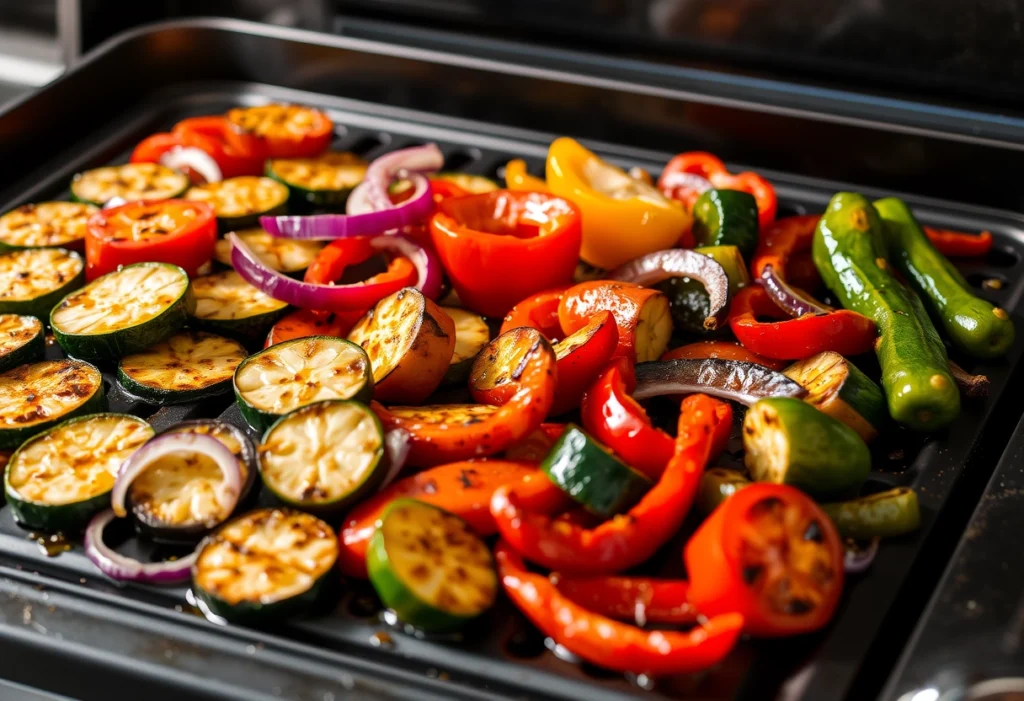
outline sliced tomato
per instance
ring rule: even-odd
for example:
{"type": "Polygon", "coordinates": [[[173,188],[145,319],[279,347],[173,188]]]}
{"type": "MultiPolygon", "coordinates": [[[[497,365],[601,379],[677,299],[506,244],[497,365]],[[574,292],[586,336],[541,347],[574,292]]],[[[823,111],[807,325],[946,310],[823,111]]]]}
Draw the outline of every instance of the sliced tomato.
{"type": "Polygon", "coordinates": [[[99,211],[88,220],[85,241],[87,279],[91,280],[115,270],[120,266],[149,261],[170,263],[181,267],[191,276],[196,275],[199,268],[212,259],[217,236],[216,221],[212,208],[205,203],[185,200],[132,201],[118,207],[99,211]]]}
{"type": "Polygon", "coordinates": [[[270,104],[258,106],[231,109],[225,117],[237,130],[260,140],[268,158],[310,158],[319,155],[328,149],[334,136],[334,125],[325,113],[317,109],[298,105],[270,104]]]}

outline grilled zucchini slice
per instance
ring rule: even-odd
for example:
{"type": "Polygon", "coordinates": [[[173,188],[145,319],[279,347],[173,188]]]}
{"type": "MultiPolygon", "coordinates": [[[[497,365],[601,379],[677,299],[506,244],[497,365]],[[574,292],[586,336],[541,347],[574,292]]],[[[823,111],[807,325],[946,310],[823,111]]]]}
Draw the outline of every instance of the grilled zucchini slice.
{"type": "Polygon", "coordinates": [[[45,352],[45,342],[43,324],[38,318],[13,314],[0,314],[0,373],[21,365],[41,360],[45,352]]]}
{"type": "Polygon", "coordinates": [[[401,621],[426,632],[454,630],[461,627],[490,608],[497,597],[498,579],[490,549],[464,520],[432,505],[403,497],[391,503],[384,512],[367,550],[367,568],[369,577],[383,604],[394,611],[401,621]]]}
{"type": "Polygon", "coordinates": [[[212,183],[207,183],[191,187],[184,195],[184,199],[207,202],[213,208],[221,231],[232,231],[251,228],[258,226],[260,216],[283,214],[286,210],[289,195],[288,188],[279,182],[268,177],[248,176],[241,176],[212,183]]]}
{"type": "MultiPolygon", "coordinates": [[[[261,228],[235,232],[264,264],[276,271],[291,275],[297,275],[305,270],[317,256],[323,247],[322,243],[314,241],[302,241],[273,237],[261,228]]],[[[227,267],[233,267],[231,261],[232,244],[226,239],[220,239],[216,242],[214,256],[217,261],[227,267]]]]}
{"type": "Polygon", "coordinates": [[[88,219],[99,209],[92,205],[75,202],[52,201],[24,205],[8,212],[0,217],[0,253],[19,249],[42,247],[59,247],[81,251],[84,247],[84,240],[88,219]]]}
{"type": "Polygon", "coordinates": [[[84,284],[84,261],[78,253],[59,248],[33,248],[21,250],[15,250],[0,254],[0,313],[22,314],[48,320],[52,308],[66,295],[84,284]]]}
{"type": "Polygon", "coordinates": [[[193,591],[202,610],[208,617],[253,625],[272,622],[309,612],[330,588],[326,586],[335,567],[339,547],[336,535],[329,525],[314,516],[286,509],[262,509],[234,519],[206,538],[201,545],[192,573],[193,591]]]}
{"type": "Polygon", "coordinates": [[[455,307],[441,307],[442,311],[451,318],[455,326],[455,345],[451,361],[442,381],[443,385],[464,383],[469,377],[473,362],[476,357],[490,342],[490,330],[485,320],[477,314],[455,307]]]}
{"type": "Polygon", "coordinates": [[[455,325],[452,319],[418,290],[410,287],[401,290],[383,299],[355,325],[347,338],[363,347],[372,362],[376,396],[377,400],[413,403],[421,402],[437,388],[448,369],[455,348],[455,325]]]}
{"type": "Polygon", "coordinates": [[[457,172],[439,172],[430,179],[443,180],[451,182],[472,194],[479,194],[494,191],[500,189],[499,183],[489,178],[483,176],[457,172]]]}
{"type": "Polygon", "coordinates": [[[384,448],[384,433],[378,417],[364,404],[348,400],[330,400],[302,407],[282,417],[267,431],[259,451],[259,468],[263,483],[280,501],[295,508],[320,515],[332,515],[342,511],[376,488],[387,473],[389,465],[384,448]]]}
{"type": "Polygon", "coordinates": [[[125,201],[171,199],[181,196],[191,186],[188,176],[160,164],[148,163],[131,163],[115,166],[102,167],[86,171],[75,175],[71,184],[71,196],[75,201],[102,207],[113,198],[117,197],[125,201]]]}
{"type": "MultiPolygon", "coordinates": [[[[131,483],[127,497],[137,532],[154,541],[175,544],[195,544],[208,532],[225,521],[232,515],[223,512],[213,490],[224,479],[216,463],[206,456],[166,455],[153,463],[131,483]]],[[[224,422],[215,420],[196,420],[177,424],[162,433],[194,433],[212,436],[225,445],[238,459],[242,482],[238,509],[242,507],[253,486],[257,469],[255,448],[240,428],[224,422]]]]}
{"type": "Polygon", "coordinates": [[[68,355],[83,359],[110,360],[141,351],[162,341],[183,327],[195,304],[185,270],[171,264],[148,262],[126,266],[98,278],[82,289],[66,296],[50,313],[50,323],[57,341],[68,355]]]}
{"type": "Polygon", "coordinates": [[[288,305],[267,295],[244,280],[237,272],[230,270],[199,277],[192,281],[192,288],[196,303],[190,322],[192,327],[236,339],[247,344],[255,344],[261,342],[275,322],[287,313],[288,305]]]}
{"type": "Polygon", "coordinates": [[[67,421],[25,443],[13,455],[5,473],[5,495],[16,520],[24,527],[46,531],[79,530],[93,515],[109,506],[109,495],[122,462],[153,436],[153,430],[145,421],[126,414],[92,414],[67,421]]]}
{"type": "Polygon", "coordinates": [[[243,417],[253,429],[263,432],[282,416],[302,406],[330,399],[352,399],[367,403],[375,392],[370,362],[365,352],[353,343],[337,337],[323,336],[311,336],[284,342],[270,347],[244,360],[237,368],[234,379],[236,401],[243,417]]]}
{"type": "Polygon", "coordinates": [[[0,450],[14,449],[29,438],[40,433],[73,416],[102,410],[105,406],[103,378],[99,370],[88,363],[76,360],[62,359],[24,365],[0,374],[0,450]]]}
{"type": "Polygon", "coordinates": [[[191,402],[231,392],[231,383],[235,369],[249,355],[241,344],[233,340],[199,331],[183,331],[144,351],[124,357],[118,365],[118,381],[128,393],[153,403],[164,405],[191,402]]]}
{"type": "Polygon", "coordinates": [[[855,430],[864,441],[871,441],[886,424],[888,413],[885,397],[880,387],[848,360],[838,353],[827,351],[793,364],[784,371],[785,375],[799,384],[808,391],[805,401],[855,430]]]}
{"type": "Polygon", "coordinates": [[[281,159],[268,160],[265,174],[289,188],[290,204],[302,207],[340,207],[345,204],[351,191],[364,179],[368,164],[364,159],[355,154],[347,152],[328,152],[313,158],[281,159]]]}

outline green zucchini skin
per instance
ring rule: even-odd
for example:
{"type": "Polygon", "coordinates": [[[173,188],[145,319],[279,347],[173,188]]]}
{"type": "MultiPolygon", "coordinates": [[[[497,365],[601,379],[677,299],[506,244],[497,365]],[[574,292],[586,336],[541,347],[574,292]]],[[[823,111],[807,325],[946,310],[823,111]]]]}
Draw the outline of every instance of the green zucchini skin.
{"type": "Polygon", "coordinates": [[[592,513],[606,519],[626,511],[639,501],[653,484],[646,476],[626,465],[590,437],[577,426],[570,423],[539,466],[552,482],[592,513]]]}
{"type": "Polygon", "coordinates": [[[746,467],[755,480],[792,485],[818,499],[841,498],[860,489],[870,473],[871,457],[868,448],[854,430],[803,401],[783,396],[759,400],[747,413],[743,426],[746,467]]]}
{"type": "Polygon", "coordinates": [[[969,285],[951,262],[936,249],[925,234],[907,204],[896,198],[886,198],[873,202],[883,222],[889,257],[921,298],[933,320],[943,328],[946,336],[955,347],[974,357],[991,358],[1004,355],[1012,345],[1015,338],[1015,330],[1013,322],[1005,311],[972,294],[969,285]]]}
{"type": "Polygon", "coordinates": [[[249,176],[242,176],[227,179],[218,183],[210,183],[192,186],[183,195],[184,199],[191,200],[203,201],[212,206],[216,214],[218,231],[223,234],[229,232],[259,227],[260,216],[274,216],[286,214],[289,197],[289,190],[287,186],[276,179],[267,180],[265,184],[270,184],[275,191],[275,199],[263,209],[233,216],[222,213],[217,206],[218,202],[216,193],[223,188],[232,187],[240,187],[239,181],[251,181],[260,179],[249,176]],[[212,191],[212,196],[206,195],[212,191]]]}
{"type": "MultiPolygon", "coordinates": [[[[675,277],[657,284],[655,288],[663,292],[669,300],[674,329],[701,335],[721,335],[728,331],[728,325],[724,324],[717,330],[709,331],[704,325],[704,321],[710,314],[710,300],[703,285],[698,281],[682,277],[675,277]]],[[[729,280],[729,295],[730,299],[741,289],[750,284],[750,276],[739,248],[733,245],[699,247],[692,249],[713,259],[723,267],[729,280]]]]}
{"type": "Polygon", "coordinates": [[[45,354],[45,335],[42,323],[34,317],[30,318],[39,325],[32,337],[19,346],[6,353],[0,352],[0,373],[22,365],[42,360],[45,354]]]}
{"type": "Polygon", "coordinates": [[[717,467],[706,470],[702,475],[697,498],[697,505],[700,512],[705,515],[709,514],[719,505],[739,490],[751,484],[747,476],[738,470],[717,467]]]}
{"type": "Polygon", "coordinates": [[[820,410],[854,429],[865,442],[872,440],[887,423],[888,419],[885,397],[881,389],[856,366],[838,353],[827,351],[791,365],[782,373],[808,390],[806,401],[820,410]]]}
{"type": "MultiPolygon", "coordinates": [[[[187,403],[224,395],[231,395],[233,373],[225,375],[222,380],[205,386],[188,388],[160,387],[140,382],[125,370],[125,360],[131,360],[130,356],[124,356],[117,365],[117,381],[127,393],[148,402],[162,406],[187,403]]],[[[167,339],[168,345],[163,346],[157,344],[149,349],[154,353],[158,349],[173,352],[169,345],[177,340],[186,341],[197,345],[205,342],[220,343],[234,352],[240,362],[248,356],[244,347],[236,341],[199,332],[186,332],[167,339]]],[[[181,363],[178,368],[190,370],[208,380],[212,371],[212,365],[203,365],[200,360],[191,365],[185,365],[188,359],[182,360],[172,356],[171,363],[181,363]]]]}
{"type": "Polygon", "coordinates": [[[711,246],[734,245],[738,247],[744,258],[749,258],[756,248],[759,234],[759,220],[756,200],[751,194],[742,191],[712,188],[699,195],[693,207],[693,233],[698,244],[702,246],[711,246]]]}
{"type": "MultiPolygon", "coordinates": [[[[54,314],[62,307],[72,303],[71,299],[78,291],[68,294],[51,311],[49,317],[51,328],[58,343],[69,356],[83,360],[112,362],[123,356],[142,351],[166,339],[184,327],[190,313],[194,310],[195,302],[190,285],[186,285],[182,294],[157,316],[129,327],[98,334],[81,334],[65,333],[54,321],[54,314]]],[[[139,267],[165,267],[174,269],[187,279],[187,274],[179,267],[165,263],[148,262],[129,265],[96,279],[91,284],[95,284],[109,276],[121,274],[127,270],[139,267]]]]}
{"type": "Polygon", "coordinates": [[[920,508],[916,491],[906,487],[899,487],[893,489],[847,501],[821,504],[823,510],[835,524],[841,536],[861,540],[866,540],[877,537],[896,537],[913,531],[920,527],[920,508]]]}
{"type": "Polygon", "coordinates": [[[882,222],[876,210],[866,198],[856,193],[838,193],[832,199],[814,234],[812,256],[825,284],[845,306],[874,320],[880,333],[875,349],[881,368],[881,382],[887,398],[890,415],[897,421],[917,430],[934,430],[947,425],[958,416],[960,408],[959,392],[948,368],[948,358],[940,337],[917,296],[906,288],[891,274],[882,237],[882,222]]]}
{"type": "MultiPolygon", "coordinates": [[[[71,360],[47,362],[60,362],[73,363],[80,366],[86,366],[86,370],[95,373],[95,377],[99,379],[96,389],[88,399],[76,408],[51,420],[22,427],[5,427],[0,430],[0,450],[14,450],[30,439],[53,428],[65,420],[84,415],[104,412],[107,407],[107,401],[104,384],[100,370],[85,361],[71,360]]],[[[19,368],[14,368],[11,372],[15,372],[19,368]]]]}
{"type": "Polygon", "coordinates": [[[15,256],[21,254],[29,254],[33,251],[57,251],[79,261],[80,265],[79,272],[59,287],[51,291],[34,298],[25,300],[5,300],[0,297],[0,314],[17,314],[36,317],[42,320],[48,320],[52,310],[64,297],[85,285],[85,261],[79,253],[65,249],[39,248],[41,249],[22,249],[1,254],[3,256],[15,256]]]}
{"type": "Polygon", "coordinates": [[[343,208],[351,192],[363,179],[368,165],[364,159],[352,153],[330,151],[312,159],[271,159],[266,162],[265,175],[285,185],[289,191],[289,205],[300,210],[306,210],[317,207],[328,208],[343,208]],[[287,171],[289,167],[300,166],[307,163],[313,167],[327,168],[345,172],[348,176],[342,186],[333,188],[312,188],[305,186],[289,175],[287,171]]]}

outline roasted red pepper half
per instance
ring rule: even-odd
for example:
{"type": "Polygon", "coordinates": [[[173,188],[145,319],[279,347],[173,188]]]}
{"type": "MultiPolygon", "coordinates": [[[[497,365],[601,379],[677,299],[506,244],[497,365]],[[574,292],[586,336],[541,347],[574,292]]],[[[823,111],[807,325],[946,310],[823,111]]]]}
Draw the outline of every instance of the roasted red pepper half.
{"type": "Polygon", "coordinates": [[[509,543],[500,541],[496,547],[495,556],[499,573],[506,593],[516,606],[546,635],[589,662],[611,670],[664,676],[696,672],[718,663],[728,654],[735,644],[743,626],[743,616],[731,613],[715,617],[686,632],[641,629],[594,612],[564,596],[545,575],[529,572],[521,557],[509,543]]]}
{"type": "Polygon", "coordinates": [[[440,405],[436,407],[394,408],[394,412],[373,401],[371,405],[386,429],[403,428],[410,433],[410,452],[407,463],[417,466],[427,466],[493,455],[504,450],[530,434],[544,421],[553,403],[556,385],[556,359],[549,343],[538,334],[533,348],[525,357],[514,395],[501,407],[486,405],[470,405],[470,409],[459,405],[440,405]]]}
{"type": "Polygon", "coordinates": [[[607,576],[601,577],[575,577],[552,573],[549,577],[561,594],[588,611],[619,620],[634,621],[640,626],[646,623],[665,624],[691,624],[697,621],[697,611],[688,601],[689,582],[682,580],[673,580],[638,577],[607,576]]]}
{"type": "MultiPolygon", "coordinates": [[[[751,270],[754,280],[759,279],[766,265],[771,265],[773,270],[785,280],[798,287],[812,290],[820,285],[820,279],[815,268],[813,279],[796,280],[791,277],[791,262],[797,255],[810,251],[816,226],[820,218],[820,214],[785,217],[773,222],[761,230],[758,246],[751,263],[751,270]]],[[[809,277],[806,271],[802,270],[800,277],[809,277]]]]}
{"type": "Polygon", "coordinates": [[[578,407],[584,393],[611,358],[618,345],[618,331],[614,318],[610,312],[605,311],[593,316],[587,325],[552,346],[557,360],[557,385],[554,403],[550,413],[555,417],[578,407]]]}
{"type": "Polygon", "coordinates": [[[517,303],[504,318],[500,331],[502,333],[516,327],[532,327],[540,331],[543,336],[553,343],[564,337],[559,321],[558,310],[562,298],[569,285],[556,288],[536,293],[517,303]]]}
{"type": "Polygon", "coordinates": [[[872,350],[877,334],[876,326],[871,319],[850,310],[838,310],[826,313],[810,314],[795,318],[788,317],[775,304],[761,286],[753,286],[741,290],[734,299],[730,311],[729,322],[733,333],[741,344],[750,351],[769,358],[784,360],[805,359],[825,351],[834,351],[846,356],[858,355],[872,350]],[[758,321],[762,318],[783,319],[774,321],[758,321]]]}
{"type": "Polygon", "coordinates": [[[678,359],[697,359],[716,358],[756,363],[772,369],[779,370],[787,366],[788,362],[768,358],[757,354],[745,348],[740,344],[730,341],[707,340],[696,342],[673,349],[663,354],[660,360],[664,361],[678,359]]]}
{"type": "Polygon", "coordinates": [[[184,146],[196,147],[206,152],[218,165],[224,178],[228,178],[246,175],[262,175],[265,160],[268,156],[260,140],[251,135],[240,131],[223,117],[215,116],[187,118],[174,126],[172,135],[178,138],[184,146]]]}
{"type": "Polygon", "coordinates": [[[575,205],[564,199],[543,193],[498,190],[481,194],[442,200],[430,222],[432,240],[459,298],[467,308],[487,316],[502,317],[518,302],[531,294],[571,282],[579,256],[581,241],[581,216],[575,205]]]}
{"type": "Polygon", "coordinates": [[[159,201],[137,201],[97,212],[88,219],[85,241],[86,259],[86,278],[91,280],[115,270],[120,266],[149,261],[169,263],[180,266],[191,276],[196,275],[199,268],[212,259],[217,236],[216,220],[212,208],[205,203],[185,200],[163,200],[159,201]]]}
{"type": "Polygon", "coordinates": [[[923,227],[926,234],[933,245],[944,255],[951,257],[978,257],[985,256],[991,248],[993,243],[993,238],[991,232],[983,231],[978,235],[955,231],[938,229],[930,227],[923,227]]]}
{"type": "Polygon", "coordinates": [[[312,158],[328,150],[334,135],[333,124],[326,114],[317,109],[298,105],[269,104],[258,106],[231,109],[225,117],[235,130],[258,139],[267,158],[312,158]]]}
{"type": "Polygon", "coordinates": [[[399,480],[359,504],[347,514],[339,537],[340,548],[338,561],[342,571],[347,575],[366,578],[366,555],[368,544],[375,530],[377,521],[388,505],[396,499],[403,497],[413,498],[434,505],[462,518],[480,535],[488,535],[495,532],[494,520],[489,511],[489,503],[494,490],[505,484],[518,481],[527,475],[537,473],[536,462],[484,459],[442,465],[399,480]]]}
{"type": "MultiPolygon", "coordinates": [[[[369,238],[345,238],[335,240],[323,248],[307,269],[304,276],[304,282],[325,285],[335,284],[340,282],[346,269],[369,260],[381,252],[372,246],[369,238]]],[[[362,281],[365,285],[387,285],[381,288],[382,298],[416,283],[418,275],[416,268],[410,260],[402,256],[388,255],[387,269],[362,281]]]]}
{"type": "Polygon", "coordinates": [[[706,395],[690,395],[683,401],[674,454],[658,481],[633,508],[591,529],[572,524],[558,523],[550,516],[550,509],[558,503],[560,490],[552,484],[545,486],[535,482],[510,484],[496,490],[491,503],[491,511],[501,536],[530,561],[549,568],[573,574],[610,574],[623,571],[644,562],[678,531],[693,502],[703,471],[713,452],[727,440],[732,424],[731,407],[706,395]]]}
{"type": "Polygon", "coordinates": [[[642,406],[630,396],[636,384],[634,366],[626,358],[615,359],[586,391],[581,402],[581,419],[583,427],[598,441],[612,450],[629,465],[654,479],[658,479],[671,459],[675,449],[673,439],[665,432],[653,426],[642,406]]]}
{"type": "Polygon", "coordinates": [[[842,543],[832,522],[811,498],[793,487],[761,482],[737,491],[713,511],[687,543],[684,554],[690,581],[689,600],[702,615],[714,616],[728,612],[741,613],[745,621],[744,631],[754,636],[783,636],[805,633],[820,629],[830,620],[841,596],[844,578],[844,552],[842,543]]]}
{"type": "Polygon", "coordinates": [[[667,164],[658,181],[658,187],[664,195],[681,202],[688,211],[692,211],[693,206],[703,189],[696,184],[691,176],[695,175],[708,181],[711,187],[744,191],[754,196],[757,203],[760,227],[764,228],[774,221],[777,210],[777,196],[773,186],[761,176],[752,172],[730,173],[725,165],[718,157],[706,152],[686,152],[676,156],[667,164]]]}
{"type": "Polygon", "coordinates": [[[275,323],[268,334],[264,348],[288,340],[312,336],[336,336],[344,338],[365,312],[360,311],[340,313],[330,312],[319,312],[307,310],[298,310],[290,313],[275,323]]]}

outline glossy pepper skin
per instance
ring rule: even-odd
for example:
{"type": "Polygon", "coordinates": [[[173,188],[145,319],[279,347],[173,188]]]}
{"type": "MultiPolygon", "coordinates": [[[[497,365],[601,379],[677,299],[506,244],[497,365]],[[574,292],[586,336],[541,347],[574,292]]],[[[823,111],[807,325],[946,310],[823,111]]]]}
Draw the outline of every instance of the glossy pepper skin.
{"type": "Polygon", "coordinates": [[[431,238],[455,289],[466,308],[486,316],[501,317],[528,295],[571,282],[579,256],[581,241],[581,215],[575,205],[564,199],[543,193],[498,191],[442,200],[430,221],[431,238]]]}
{"type": "Polygon", "coordinates": [[[858,355],[872,350],[877,334],[875,322],[859,313],[847,310],[838,310],[821,314],[809,314],[796,318],[790,318],[776,306],[762,286],[744,288],[733,300],[729,317],[729,324],[738,341],[747,349],[768,358],[787,360],[805,359],[825,351],[834,351],[845,356],[858,355]],[[774,321],[760,321],[757,317],[782,318],[774,321]]]}
{"type": "Polygon", "coordinates": [[[604,371],[584,394],[581,404],[581,419],[583,426],[596,440],[610,448],[627,464],[655,480],[660,476],[671,459],[675,449],[673,439],[665,432],[653,426],[645,411],[630,395],[636,385],[634,365],[624,358],[616,358],[604,371]]]}
{"type": "MultiPolygon", "coordinates": [[[[304,276],[304,282],[325,285],[335,284],[340,281],[346,268],[365,262],[380,252],[371,246],[369,238],[345,238],[333,241],[322,249],[307,269],[304,276]]],[[[416,283],[418,273],[410,260],[402,256],[389,256],[387,270],[362,281],[366,284],[381,284],[388,283],[388,290],[383,296],[391,294],[416,283]]]]}
{"type": "Polygon", "coordinates": [[[692,218],[679,204],[668,199],[650,185],[630,177],[620,169],[603,161],[573,139],[563,137],[554,141],[549,148],[546,171],[546,183],[551,192],[575,203],[583,214],[583,244],[580,255],[586,262],[600,268],[611,269],[642,255],[674,246],[690,228],[692,218]]]}
{"type": "Polygon", "coordinates": [[[490,505],[500,535],[528,560],[549,568],[573,574],[611,574],[631,568],[646,560],[678,531],[695,498],[704,468],[728,438],[733,423],[729,405],[704,395],[689,395],[683,402],[674,454],[659,480],[629,512],[617,516],[591,529],[574,524],[558,523],[549,513],[561,506],[564,495],[554,484],[531,480],[504,486],[495,491],[490,505]]]}
{"type": "Polygon", "coordinates": [[[559,321],[558,310],[561,300],[569,286],[562,286],[534,294],[515,304],[504,318],[500,331],[502,333],[517,327],[531,327],[540,331],[543,336],[553,343],[564,337],[559,321]]]}
{"type": "Polygon", "coordinates": [[[820,278],[811,260],[809,267],[800,265],[795,259],[802,254],[810,252],[817,224],[821,215],[800,215],[778,219],[762,229],[758,245],[751,263],[751,272],[754,279],[760,278],[766,266],[771,265],[776,274],[794,285],[803,289],[813,290],[820,285],[820,278]]]}
{"type": "Polygon", "coordinates": [[[601,577],[574,577],[553,573],[548,577],[561,594],[588,611],[619,620],[634,621],[638,623],[691,624],[697,621],[697,611],[688,601],[689,585],[687,581],[638,577],[607,576],[601,577]]]}
{"type": "Polygon", "coordinates": [[[712,512],[686,544],[684,555],[690,583],[689,600],[702,615],[712,616],[732,612],[744,616],[744,633],[765,637],[796,635],[820,629],[830,620],[841,597],[844,579],[844,553],[842,543],[833,524],[812,499],[793,487],[767,483],[755,483],[736,491],[712,512]]]}
{"type": "Polygon", "coordinates": [[[558,379],[554,403],[550,415],[557,416],[578,407],[585,392],[611,358],[618,345],[618,330],[611,312],[604,311],[594,315],[587,325],[552,346],[557,358],[557,375],[558,379]]]}
{"type": "Polygon", "coordinates": [[[764,228],[774,221],[777,210],[777,196],[773,186],[761,176],[750,171],[737,174],[730,173],[725,165],[718,157],[706,152],[685,152],[677,155],[667,164],[658,181],[658,187],[666,196],[682,203],[687,211],[691,211],[698,197],[702,194],[703,190],[695,186],[693,178],[687,176],[696,175],[708,181],[712,187],[719,189],[744,191],[754,196],[757,203],[760,227],[764,228]]]}
{"type": "Polygon", "coordinates": [[[561,299],[558,311],[559,321],[564,334],[571,334],[586,326],[594,315],[604,311],[610,311],[615,319],[618,330],[618,344],[615,354],[636,361],[656,360],[665,349],[670,339],[672,327],[668,300],[662,292],[632,283],[604,280],[594,280],[576,285],[565,292],[561,299]]]}
{"type": "Polygon", "coordinates": [[[983,257],[992,249],[993,237],[990,232],[984,231],[979,234],[972,234],[961,232],[927,227],[922,227],[926,235],[936,249],[945,256],[954,257],[983,257]]]}
{"type": "Polygon", "coordinates": [[[742,616],[731,613],[712,618],[702,625],[685,632],[656,630],[650,631],[617,621],[589,610],[562,594],[546,576],[528,571],[522,558],[510,544],[501,540],[496,547],[495,557],[500,577],[506,593],[513,602],[539,629],[572,652],[590,662],[611,670],[658,675],[672,675],[696,672],[720,662],[735,645],[743,625],[742,616]]]}
{"type": "Polygon", "coordinates": [[[505,177],[507,189],[515,191],[549,192],[546,182],[542,179],[529,174],[527,170],[526,162],[521,159],[514,159],[507,164],[505,170],[505,177]]]}

